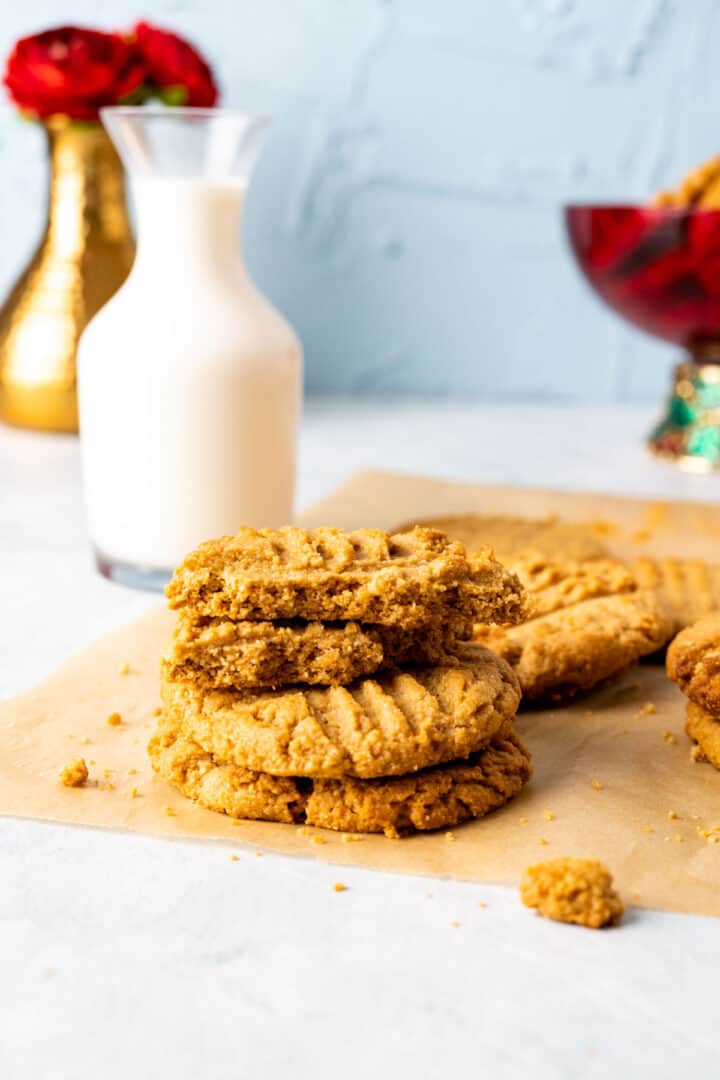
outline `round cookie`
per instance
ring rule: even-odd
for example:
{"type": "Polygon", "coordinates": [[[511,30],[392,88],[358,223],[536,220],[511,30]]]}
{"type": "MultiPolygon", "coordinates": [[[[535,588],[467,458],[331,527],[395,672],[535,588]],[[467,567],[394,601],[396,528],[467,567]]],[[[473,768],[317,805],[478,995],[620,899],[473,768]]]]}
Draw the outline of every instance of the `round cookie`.
{"type": "Polygon", "coordinates": [[[678,684],[687,697],[713,714],[720,715],[720,611],[703,619],[682,631],[672,642],[667,651],[667,672],[669,677],[678,684]]]}
{"type": "Polygon", "coordinates": [[[192,741],[179,734],[170,721],[164,720],[148,748],[154,770],[192,800],[209,809],[235,817],[311,825],[349,832],[383,833],[392,838],[413,832],[451,827],[496,810],[519,792],[532,775],[528,750],[513,732],[495,739],[466,760],[424,769],[410,776],[366,780],[277,777],[218,761],[192,741]]]}
{"type": "Polygon", "coordinates": [[[670,558],[654,559],[643,556],[635,559],[629,567],[639,588],[654,590],[671,625],[671,636],[710,614],[720,610],[720,564],[709,563],[702,560],[670,558]]]}
{"type": "Polygon", "coordinates": [[[218,760],[276,776],[345,777],[373,778],[401,775],[443,762],[466,757],[506,728],[517,710],[520,694],[517,679],[505,661],[483,647],[465,646],[461,659],[448,659],[445,664],[406,671],[393,671],[376,678],[361,679],[347,686],[318,689],[303,687],[265,691],[204,690],[191,680],[171,679],[165,663],[161,673],[161,690],[165,713],[178,730],[218,760]]]}
{"type": "MultiPolygon", "coordinates": [[[[528,555],[535,555],[556,561],[581,561],[604,558],[608,555],[608,549],[591,524],[560,521],[553,516],[535,519],[506,515],[458,514],[421,520],[418,525],[440,530],[463,545],[469,553],[487,546],[491,547],[499,559],[504,562],[528,555]]],[[[411,526],[407,525],[399,527],[404,530],[411,526]]]]}
{"type": "Polygon", "coordinates": [[[517,674],[525,700],[565,700],[621,673],[643,656],[653,653],[667,641],[668,624],[654,594],[646,589],[632,592],[596,597],[530,620],[519,626],[505,629],[483,627],[478,629],[476,638],[508,660],[517,674]]]}
{"type": "Polygon", "coordinates": [[[690,739],[697,744],[696,760],[705,760],[720,771],[720,720],[692,701],[687,704],[685,730],[690,739]]]}

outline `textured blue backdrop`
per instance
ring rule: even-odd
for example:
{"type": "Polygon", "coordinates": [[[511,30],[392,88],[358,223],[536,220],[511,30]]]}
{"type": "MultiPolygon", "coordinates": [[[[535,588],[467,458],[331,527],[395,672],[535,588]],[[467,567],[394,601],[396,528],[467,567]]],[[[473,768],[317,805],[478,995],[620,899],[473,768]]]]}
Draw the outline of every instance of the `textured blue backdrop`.
{"type": "MultiPolygon", "coordinates": [[[[26,0],[0,9],[0,49],[5,53],[19,34],[67,20],[111,27],[143,14],[194,36],[211,56],[224,84],[226,104],[274,111],[278,121],[248,203],[244,232],[249,264],[260,284],[295,324],[304,340],[310,388],[356,392],[621,398],[655,396],[665,384],[672,350],[646,340],[613,318],[584,290],[565,249],[558,208],[563,199],[644,198],[659,185],[675,181],[691,163],[720,149],[720,6],[713,0],[263,0],[156,0],[135,6],[122,0],[26,0]]],[[[38,133],[7,110],[0,118],[0,287],[4,290],[27,256],[41,222],[44,179],[38,133]]]]}

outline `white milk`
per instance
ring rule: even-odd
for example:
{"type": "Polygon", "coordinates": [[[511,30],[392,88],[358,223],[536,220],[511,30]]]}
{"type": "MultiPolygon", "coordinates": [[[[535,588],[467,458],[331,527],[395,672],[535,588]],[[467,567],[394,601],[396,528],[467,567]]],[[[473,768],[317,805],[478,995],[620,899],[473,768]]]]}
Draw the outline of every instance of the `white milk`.
{"type": "Polygon", "coordinates": [[[239,251],[238,226],[244,187],[195,179],[141,179],[134,183],[139,240],[136,262],[126,283],[84,330],[78,353],[79,402],[85,489],[90,532],[98,554],[108,561],[169,570],[199,541],[234,531],[241,525],[277,527],[292,520],[297,426],[301,391],[301,348],[291,328],[258,292],[246,274],[239,251]]]}

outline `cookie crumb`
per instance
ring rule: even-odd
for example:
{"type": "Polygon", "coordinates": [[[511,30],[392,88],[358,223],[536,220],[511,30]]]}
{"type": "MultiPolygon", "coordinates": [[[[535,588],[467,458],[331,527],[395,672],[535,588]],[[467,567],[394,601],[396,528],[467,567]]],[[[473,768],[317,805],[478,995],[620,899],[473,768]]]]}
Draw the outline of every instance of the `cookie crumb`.
{"type": "Polygon", "coordinates": [[[256,850],[255,852],[255,856],[258,857],[262,857],[264,853],[261,851],[260,850],[256,850]]]}
{"type": "Polygon", "coordinates": [[[130,665],[126,661],[119,670],[119,674],[123,676],[130,674],[130,665]]]}
{"type": "Polygon", "coordinates": [[[545,820],[549,822],[557,819],[555,815],[551,810],[546,810],[543,815],[545,820]]]}
{"type": "Polygon", "coordinates": [[[654,703],[648,701],[643,704],[634,715],[634,719],[638,720],[648,715],[653,715],[657,713],[657,708],[654,703]]]}
{"type": "Polygon", "coordinates": [[[131,776],[133,775],[137,775],[138,771],[136,768],[129,768],[127,772],[127,774],[131,776]]]}
{"type": "Polygon", "coordinates": [[[343,833],[341,837],[341,842],[344,843],[358,842],[362,842],[364,838],[362,836],[358,835],[343,833]]]}
{"type": "Polygon", "coordinates": [[[684,842],[684,836],[678,833],[674,835],[674,840],[677,844],[678,843],[684,842]]]}
{"type": "Polygon", "coordinates": [[[484,902],[482,901],[478,901],[476,906],[480,909],[487,909],[488,905],[484,902]]]}
{"type": "Polygon", "coordinates": [[[670,730],[664,729],[661,733],[663,740],[667,743],[673,745],[677,743],[677,738],[670,730]]]}
{"type": "Polygon", "coordinates": [[[153,711],[152,715],[155,717],[160,717],[162,714],[162,708],[160,707],[156,707],[153,711]]]}
{"type": "Polygon", "coordinates": [[[450,928],[457,928],[461,927],[459,922],[455,920],[451,920],[449,924],[450,928]]]}
{"type": "Polygon", "coordinates": [[[231,854],[230,857],[230,861],[236,862],[239,861],[239,856],[236,854],[231,854]]]}
{"type": "Polygon", "coordinates": [[[445,838],[447,841],[451,841],[451,842],[456,840],[456,836],[455,835],[452,831],[449,831],[445,833],[445,838]]]}
{"type": "Polygon", "coordinates": [[[667,819],[670,820],[678,820],[678,815],[673,809],[667,811],[667,819]]]}
{"type": "Polygon", "coordinates": [[[604,786],[602,782],[596,778],[591,779],[591,785],[595,791],[599,791],[603,790],[604,786]]]}
{"type": "Polygon", "coordinates": [[[80,739],[80,743],[83,745],[89,745],[93,742],[92,741],[89,737],[85,736],[80,739]]]}
{"type": "Polygon", "coordinates": [[[176,811],[171,806],[167,805],[164,808],[164,812],[166,816],[171,817],[177,816],[176,811]]]}
{"type": "Polygon", "coordinates": [[[88,769],[84,758],[81,757],[70,760],[61,770],[58,778],[60,784],[67,787],[79,787],[84,785],[88,779],[88,769]]]}
{"type": "Polygon", "coordinates": [[[519,825],[523,826],[527,825],[529,819],[525,817],[521,817],[519,820],[519,825]]]}
{"type": "Polygon", "coordinates": [[[137,788],[138,787],[132,787],[130,790],[129,794],[131,799],[135,799],[135,798],[139,797],[139,792],[137,788]]]}
{"type": "Polygon", "coordinates": [[[297,835],[302,836],[306,836],[310,835],[310,831],[307,826],[297,827],[296,831],[297,835]]]}
{"type": "Polygon", "coordinates": [[[337,893],[341,893],[347,891],[347,887],[344,883],[340,882],[336,882],[333,886],[333,891],[337,893]]]}
{"type": "Polygon", "coordinates": [[[548,846],[549,842],[546,838],[542,837],[541,837],[539,841],[539,845],[544,846],[548,846]]]}
{"type": "Polygon", "coordinates": [[[122,718],[119,712],[112,712],[107,718],[107,724],[111,726],[118,726],[122,724],[122,718]]]}
{"type": "Polygon", "coordinates": [[[584,717],[585,719],[589,719],[593,717],[595,712],[591,709],[587,709],[584,713],[584,717]]]}
{"type": "Polygon", "coordinates": [[[648,824],[647,823],[644,827],[644,832],[649,833],[653,833],[654,831],[653,827],[648,824]]]}
{"type": "Polygon", "coordinates": [[[311,838],[311,842],[318,845],[322,845],[326,844],[326,839],[318,834],[314,834],[311,838]]]}
{"type": "Polygon", "coordinates": [[[617,923],[625,910],[622,900],[612,886],[612,876],[604,865],[596,860],[563,857],[531,866],[524,871],[520,885],[520,897],[524,905],[536,910],[545,917],[557,921],[571,923],[597,929],[617,923]]]}

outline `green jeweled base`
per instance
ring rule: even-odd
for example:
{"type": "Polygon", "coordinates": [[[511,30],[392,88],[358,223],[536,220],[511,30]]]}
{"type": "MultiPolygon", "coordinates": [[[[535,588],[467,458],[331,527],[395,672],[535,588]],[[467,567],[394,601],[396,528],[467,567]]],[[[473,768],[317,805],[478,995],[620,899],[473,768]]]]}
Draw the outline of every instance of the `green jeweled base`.
{"type": "Polygon", "coordinates": [[[652,432],[648,441],[649,448],[653,453],[686,469],[702,472],[720,468],[720,363],[697,363],[689,360],[678,365],[674,373],[674,381],[665,416],[652,432]]]}

